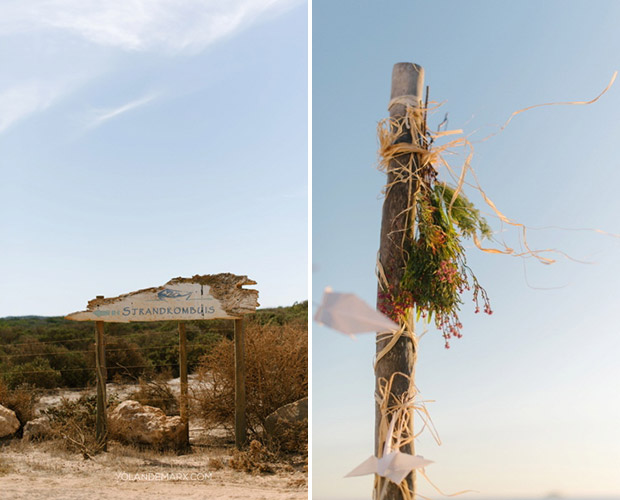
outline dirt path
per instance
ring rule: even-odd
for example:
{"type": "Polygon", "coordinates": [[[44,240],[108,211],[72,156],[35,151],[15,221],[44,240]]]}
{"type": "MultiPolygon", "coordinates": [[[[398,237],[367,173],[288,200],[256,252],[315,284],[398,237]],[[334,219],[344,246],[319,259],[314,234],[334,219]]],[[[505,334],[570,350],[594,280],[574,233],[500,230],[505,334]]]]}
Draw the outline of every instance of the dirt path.
{"type": "Polygon", "coordinates": [[[291,470],[269,475],[255,475],[233,470],[226,466],[220,469],[208,467],[209,459],[216,455],[225,464],[227,460],[226,450],[199,451],[193,454],[181,456],[146,453],[124,447],[113,448],[107,453],[99,455],[93,460],[85,460],[79,455],[60,452],[50,447],[51,443],[33,444],[20,442],[3,447],[0,452],[0,499],[33,500],[123,499],[132,500],[147,498],[151,500],[184,498],[189,499],[207,499],[290,500],[307,499],[307,475],[303,472],[291,470]]]}

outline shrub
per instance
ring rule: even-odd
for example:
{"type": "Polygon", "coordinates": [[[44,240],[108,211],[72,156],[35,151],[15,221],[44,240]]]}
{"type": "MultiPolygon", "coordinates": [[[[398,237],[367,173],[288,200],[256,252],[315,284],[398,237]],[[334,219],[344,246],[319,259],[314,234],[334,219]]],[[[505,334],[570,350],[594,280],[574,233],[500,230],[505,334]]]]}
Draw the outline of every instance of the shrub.
{"type": "MultiPolygon", "coordinates": [[[[94,366],[90,363],[84,353],[78,352],[72,352],[65,348],[51,356],[51,366],[61,373],[61,385],[68,387],[82,387],[94,382],[95,376],[94,366]]],[[[94,350],[92,354],[94,358],[94,350]]]]}
{"type": "Polygon", "coordinates": [[[262,309],[263,310],[257,310],[254,321],[261,324],[273,324],[282,325],[293,322],[299,322],[307,324],[308,320],[308,301],[304,301],[302,302],[295,302],[292,306],[262,309]]]}
{"type": "Polygon", "coordinates": [[[131,394],[127,399],[135,400],[141,404],[156,407],[161,409],[169,416],[178,414],[178,402],[176,396],[166,381],[170,377],[164,373],[151,380],[145,380],[140,377],[139,384],[139,389],[131,394]]]}
{"type": "MultiPolygon", "coordinates": [[[[50,435],[52,439],[57,439],[65,450],[75,452],[80,452],[87,458],[101,450],[101,446],[96,442],[96,395],[87,396],[83,395],[78,399],[72,401],[63,397],[58,405],[42,410],[42,414],[49,418],[51,431],[50,435]]],[[[119,401],[112,395],[108,400],[108,412],[119,401]]]]}
{"type": "Polygon", "coordinates": [[[35,405],[37,398],[36,392],[32,386],[25,384],[21,385],[14,389],[11,389],[0,379],[0,405],[5,407],[14,411],[22,426],[28,421],[33,419],[35,414],[35,405]]]}
{"type": "MultiPolygon", "coordinates": [[[[298,400],[308,395],[308,352],[307,323],[293,323],[280,326],[271,324],[263,325],[251,322],[246,327],[246,390],[247,406],[246,411],[248,428],[256,437],[260,434],[267,416],[274,411],[284,405],[298,400]]],[[[231,429],[234,421],[234,343],[227,339],[221,339],[207,355],[203,358],[198,372],[199,386],[194,392],[195,412],[209,425],[223,425],[231,429]]]]}
{"type": "Polygon", "coordinates": [[[224,469],[225,465],[221,458],[215,457],[213,457],[208,460],[208,469],[211,470],[219,470],[224,469]]]}
{"type": "Polygon", "coordinates": [[[55,388],[60,384],[62,377],[60,372],[51,368],[48,358],[35,358],[34,360],[17,365],[8,366],[4,368],[3,378],[9,388],[13,389],[21,385],[26,384],[42,388],[55,388]]]}
{"type": "Polygon", "coordinates": [[[94,436],[96,419],[96,395],[90,396],[82,395],[78,400],[70,400],[66,398],[62,398],[58,404],[52,407],[42,410],[42,413],[48,417],[53,430],[60,438],[64,438],[63,433],[69,430],[74,424],[86,433],[94,436]]]}
{"type": "Polygon", "coordinates": [[[230,466],[235,470],[251,473],[274,473],[274,469],[272,463],[275,459],[274,454],[269,451],[266,447],[257,440],[251,441],[248,451],[243,451],[235,450],[230,461],[230,466]]]}
{"type": "Polygon", "coordinates": [[[131,379],[135,380],[145,372],[150,364],[143,355],[138,345],[119,337],[108,337],[106,344],[105,360],[106,364],[108,381],[120,378],[125,379],[131,379]]]}
{"type": "Polygon", "coordinates": [[[270,438],[268,444],[270,448],[280,450],[286,452],[305,455],[308,451],[308,419],[298,422],[287,422],[285,425],[281,425],[278,434],[270,438]]]}

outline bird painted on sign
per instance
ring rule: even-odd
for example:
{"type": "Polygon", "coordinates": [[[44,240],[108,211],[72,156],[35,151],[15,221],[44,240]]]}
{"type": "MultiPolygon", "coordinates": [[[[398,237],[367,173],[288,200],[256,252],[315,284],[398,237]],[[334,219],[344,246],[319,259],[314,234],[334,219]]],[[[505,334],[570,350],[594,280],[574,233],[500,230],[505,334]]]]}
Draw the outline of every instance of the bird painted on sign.
{"type": "Polygon", "coordinates": [[[169,289],[165,289],[157,293],[159,300],[173,299],[177,299],[185,297],[187,301],[192,294],[192,292],[182,292],[177,290],[169,289]]]}

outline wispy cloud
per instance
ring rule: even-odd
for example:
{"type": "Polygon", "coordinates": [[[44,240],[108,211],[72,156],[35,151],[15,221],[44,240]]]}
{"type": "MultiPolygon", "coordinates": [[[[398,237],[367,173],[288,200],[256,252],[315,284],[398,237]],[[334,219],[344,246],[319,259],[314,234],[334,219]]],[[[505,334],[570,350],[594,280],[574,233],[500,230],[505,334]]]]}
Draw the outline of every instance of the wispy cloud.
{"type": "MultiPolygon", "coordinates": [[[[47,109],[71,91],[105,71],[107,58],[84,59],[84,44],[77,44],[69,38],[79,38],[99,47],[116,49],[126,52],[144,51],[170,53],[197,53],[220,39],[232,36],[245,28],[266,18],[276,16],[306,0],[25,0],[13,1],[0,1],[0,43],[4,43],[3,38],[19,35],[6,46],[14,46],[12,59],[0,59],[3,70],[0,76],[0,134],[26,117],[47,109]],[[46,46],[39,36],[43,38],[50,36],[49,50],[40,52],[38,59],[33,58],[25,41],[37,40],[37,46],[46,46]],[[58,61],[58,54],[62,54],[63,61],[58,61]]],[[[92,128],[153,100],[156,95],[149,95],[115,109],[101,111],[88,126],[92,128]]]]}
{"type": "Polygon", "coordinates": [[[71,86],[69,82],[57,82],[53,83],[45,82],[36,82],[33,81],[17,84],[6,89],[0,91],[0,134],[17,122],[32,114],[46,109],[55,101],[68,91],[71,86]]]}
{"type": "Polygon", "coordinates": [[[97,111],[97,116],[88,123],[87,128],[94,128],[99,126],[105,122],[118,116],[142,106],[154,100],[157,96],[157,94],[150,94],[113,109],[101,110],[97,111]]]}
{"type": "Polygon", "coordinates": [[[60,30],[71,33],[99,45],[114,47],[131,51],[161,50],[168,51],[199,51],[219,39],[229,36],[266,16],[276,15],[305,0],[108,0],[104,3],[100,0],[21,0],[17,2],[1,2],[0,7],[0,35],[38,30],[60,30]]]}

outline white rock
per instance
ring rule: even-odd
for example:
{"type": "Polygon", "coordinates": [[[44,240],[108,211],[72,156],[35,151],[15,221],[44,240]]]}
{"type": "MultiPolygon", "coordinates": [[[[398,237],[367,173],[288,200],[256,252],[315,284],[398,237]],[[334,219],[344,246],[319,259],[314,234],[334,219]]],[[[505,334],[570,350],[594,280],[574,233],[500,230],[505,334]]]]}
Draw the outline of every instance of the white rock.
{"type": "Polygon", "coordinates": [[[180,416],[167,417],[162,409],[144,405],[132,400],[127,400],[116,407],[108,416],[108,428],[110,437],[126,442],[151,445],[158,447],[168,447],[175,448],[183,444],[183,427],[180,416]]]}
{"type": "Polygon", "coordinates": [[[20,427],[20,423],[16,416],[15,412],[1,405],[0,406],[0,438],[9,436],[15,433],[20,427]]]}
{"type": "MultiPolygon", "coordinates": [[[[286,438],[291,431],[295,432],[299,432],[303,426],[307,428],[308,418],[308,399],[307,397],[281,407],[272,413],[266,418],[264,427],[267,434],[272,437],[282,441],[281,445],[285,450],[289,445],[286,438]]],[[[295,451],[293,448],[289,451],[295,451]]]]}
{"type": "Polygon", "coordinates": [[[49,418],[45,416],[43,416],[36,419],[29,421],[24,425],[23,434],[23,438],[28,440],[44,438],[50,434],[51,430],[49,418]]]}

